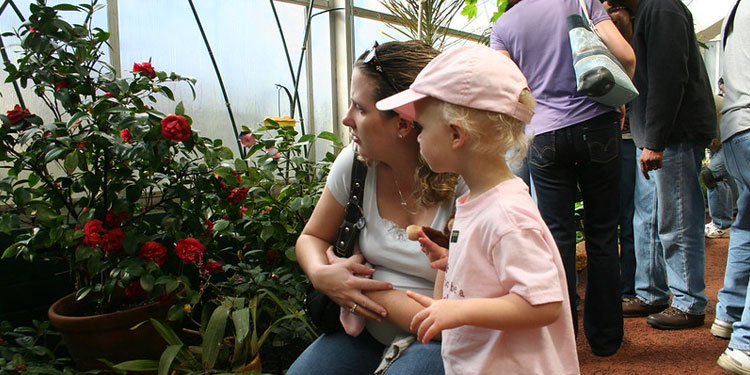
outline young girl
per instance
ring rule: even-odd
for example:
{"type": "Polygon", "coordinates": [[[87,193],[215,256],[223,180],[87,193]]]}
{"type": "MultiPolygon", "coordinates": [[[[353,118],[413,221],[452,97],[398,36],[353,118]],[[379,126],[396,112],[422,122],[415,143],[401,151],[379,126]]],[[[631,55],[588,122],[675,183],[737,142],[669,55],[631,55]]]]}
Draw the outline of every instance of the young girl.
{"type": "MultiPolygon", "coordinates": [[[[425,343],[442,332],[442,353],[446,374],[579,374],[569,299],[565,290],[566,281],[561,259],[552,236],[542,219],[523,182],[512,175],[504,159],[507,149],[518,148],[523,155],[528,145],[523,126],[531,119],[533,101],[524,76],[509,58],[484,46],[469,46],[450,50],[440,55],[424,68],[409,89],[378,102],[376,107],[381,110],[394,109],[406,118],[414,118],[422,128],[418,139],[423,157],[434,171],[460,173],[470,190],[457,201],[455,219],[451,233],[447,266],[436,282],[436,300],[414,293],[407,294],[425,307],[412,320],[411,329],[417,332],[418,338],[425,343]]],[[[426,248],[434,248],[425,238],[419,238],[426,248]]]]}

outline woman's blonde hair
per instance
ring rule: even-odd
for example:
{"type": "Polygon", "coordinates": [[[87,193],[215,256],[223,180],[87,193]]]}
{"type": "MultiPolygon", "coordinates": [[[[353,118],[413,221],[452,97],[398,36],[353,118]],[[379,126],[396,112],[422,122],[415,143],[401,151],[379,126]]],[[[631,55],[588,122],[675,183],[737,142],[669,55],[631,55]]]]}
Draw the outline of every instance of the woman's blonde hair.
{"type": "MultiPolygon", "coordinates": [[[[405,90],[411,85],[418,74],[440,52],[424,42],[415,40],[404,42],[389,42],[377,46],[375,50],[376,61],[382,71],[376,70],[376,64],[363,62],[367,52],[359,57],[353,66],[363,74],[371,79],[377,84],[373,93],[373,99],[377,101],[401,91],[405,90]]],[[[415,183],[412,195],[420,207],[430,207],[450,199],[454,199],[454,190],[457,180],[457,175],[450,173],[434,173],[420,155],[415,173],[415,183]]],[[[381,112],[388,118],[399,115],[393,111],[381,112]]]]}
{"type": "MultiPolygon", "coordinates": [[[[525,157],[531,137],[525,133],[525,123],[511,116],[505,114],[470,108],[441,101],[433,98],[430,104],[437,106],[437,113],[441,116],[444,123],[459,122],[466,131],[469,137],[474,140],[472,147],[479,153],[495,155],[499,153],[504,156],[509,150],[515,151],[510,161],[514,162],[521,160],[525,157]]],[[[519,98],[519,102],[532,109],[536,103],[529,90],[524,89],[519,98]]]]}

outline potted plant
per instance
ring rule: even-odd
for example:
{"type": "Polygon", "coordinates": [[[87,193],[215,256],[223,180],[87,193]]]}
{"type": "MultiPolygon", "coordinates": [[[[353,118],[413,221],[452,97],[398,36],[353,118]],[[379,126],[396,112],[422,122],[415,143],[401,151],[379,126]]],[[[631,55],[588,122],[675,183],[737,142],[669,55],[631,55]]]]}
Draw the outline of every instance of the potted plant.
{"type": "Polygon", "coordinates": [[[24,87],[30,86],[49,110],[49,114],[37,115],[18,105],[0,116],[0,160],[8,174],[0,180],[0,201],[5,206],[0,221],[0,231],[15,234],[14,243],[3,252],[3,257],[60,258],[68,264],[77,293],[55,304],[51,312],[55,317],[62,312],[87,315],[117,312],[152,301],[163,300],[162,305],[150,308],[158,311],[173,306],[170,315],[180,317],[183,303],[195,303],[200,295],[195,288],[200,275],[220,271],[225,255],[211,239],[210,223],[214,217],[238,219],[250,186],[238,177],[232,152],[219,141],[199,136],[192,128],[192,122],[180,101],[170,115],[150,106],[158,94],[173,100],[172,86],[185,83],[192,89],[195,80],[157,70],[150,62],[135,63],[131,73],[122,79],[101,59],[109,34],[86,23],[100,6],[93,0],[91,4],[47,6],[41,1],[32,5],[30,18],[14,33],[20,40],[21,56],[15,64],[7,64],[8,81],[17,81],[24,87]],[[68,11],[84,12],[84,24],[69,24],[59,14],[68,11]]]}

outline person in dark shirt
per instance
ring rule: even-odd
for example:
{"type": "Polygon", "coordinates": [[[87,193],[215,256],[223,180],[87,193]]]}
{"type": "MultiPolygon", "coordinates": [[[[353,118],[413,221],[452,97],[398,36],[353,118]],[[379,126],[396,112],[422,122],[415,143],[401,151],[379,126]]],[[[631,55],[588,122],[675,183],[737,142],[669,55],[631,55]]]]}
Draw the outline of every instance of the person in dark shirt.
{"type": "Polygon", "coordinates": [[[638,175],[635,192],[634,236],[637,263],[635,281],[636,297],[623,302],[624,317],[648,316],[647,323],[658,329],[681,329],[703,325],[707,302],[704,277],[705,259],[704,227],[705,207],[698,179],[704,149],[716,133],[716,113],[708,77],[695,35],[692,14],[680,0],[625,0],[626,5],[635,13],[635,20],[632,43],[636,56],[636,71],[634,82],[640,94],[631,104],[631,131],[638,150],[637,161],[641,171],[638,175]]]}

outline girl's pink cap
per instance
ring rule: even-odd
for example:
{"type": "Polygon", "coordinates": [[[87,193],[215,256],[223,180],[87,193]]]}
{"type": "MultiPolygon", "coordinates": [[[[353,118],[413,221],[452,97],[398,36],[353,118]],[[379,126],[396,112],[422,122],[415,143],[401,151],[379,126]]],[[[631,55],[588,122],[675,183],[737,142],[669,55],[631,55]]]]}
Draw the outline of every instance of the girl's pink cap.
{"type": "Polygon", "coordinates": [[[514,62],[502,53],[482,45],[474,45],[455,48],[442,53],[433,59],[418,75],[409,89],[378,101],[375,106],[381,111],[394,110],[407,119],[416,120],[414,102],[429,96],[449,103],[466,107],[509,115],[525,123],[529,123],[533,114],[532,110],[519,102],[521,91],[528,88],[527,80],[514,62]]]}

